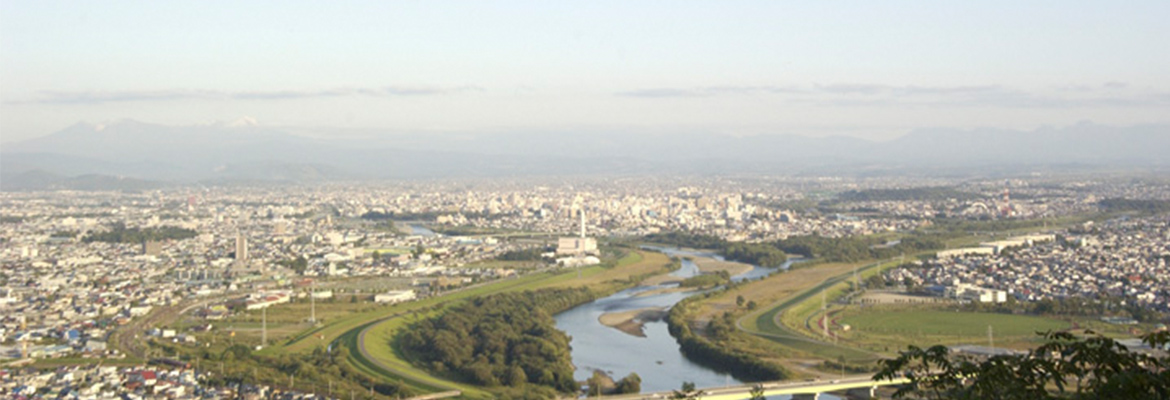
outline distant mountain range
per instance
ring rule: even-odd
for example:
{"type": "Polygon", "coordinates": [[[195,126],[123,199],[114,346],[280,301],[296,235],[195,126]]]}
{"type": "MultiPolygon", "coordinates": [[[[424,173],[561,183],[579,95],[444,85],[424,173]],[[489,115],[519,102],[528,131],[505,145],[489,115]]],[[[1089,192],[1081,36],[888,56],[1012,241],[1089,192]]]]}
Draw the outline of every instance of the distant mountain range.
{"type": "Polygon", "coordinates": [[[920,130],[891,141],[878,142],[848,137],[817,138],[795,135],[764,135],[737,137],[703,133],[652,134],[623,132],[529,132],[478,134],[452,133],[376,134],[329,139],[328,132],[315,132],[312,138],[280,129],[254,126],[211,125],[174,127],[127,120],[103,125],[80,123],[48,136],[5,145],[0,154],[0,189],[75,188],[147,188],[171,182],[211,181],[306,181],[601,174],[633,175],[666,173],[679,174],[870,174],[937,173],[957,174],[973,170],[1010,171],[1019,169],[1163,168],[1170,166],[1170,125],[1114,127],[1084,123],[1067,127],[1024,131],[989,129],[965,130],[920,130]]]}

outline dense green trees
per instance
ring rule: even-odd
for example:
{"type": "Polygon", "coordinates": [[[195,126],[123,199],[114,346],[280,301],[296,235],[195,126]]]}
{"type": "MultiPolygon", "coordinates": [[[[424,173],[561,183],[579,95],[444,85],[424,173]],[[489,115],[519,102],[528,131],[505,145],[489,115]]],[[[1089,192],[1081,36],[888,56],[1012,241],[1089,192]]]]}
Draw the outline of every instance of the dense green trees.
{"type": "Polygon", "coordinates": [[[765,243],[728,242],[713,236],[692,234],[677,232],[664,232],[645,236],[644,239],[651,242],[686,247],[713,249],[728,260],[745,262],[765,267],[778,267],[787,261],[787,254],[798,254],[808,258],[817,258],[829,262],[852,262],[870,259],[882,259],[924,250],[944,249],[944,243],[937,238],[913,235],[908,235],[893,243],[887,245],[884,239],[873,237],[860,236],[840,238],[832,238],[815,235],[791,237],[783,240],[765,243]]]}
{"type": "Polygon", "coordinates": [[[509,251],[502,254],[497,257],[498,260],[507,261],[542,261],[542,254],[546,252],[546,249],[538,247],[536,248],[509,251]]]}
{"type": "Polygon", "coordinates": [[[118,223],[111,226],[109,231],[91,233],[82,240],[87,243],[94,242],[121,243],[141,243],[147,241],[155,241],[173,239],[177,240],[191,238],[196,236],[196,232],[189,229],[174,227],[142,228],[127,228],[124,224],[118,223]]]}
{"type": "Polygon", "coordinates": [[[726,241],[714,236],[697,234],[693,234],[682,232],[671,231],[646,235],[642,238],[648,242],[683,247],[699,249],[719,249],[723,247],[726,241]]]}
{"type": "Polygon", "coordinates": [[[694,312],[699,301],[703,299],[704,295],[696,295],[683,300],[672,307],[667,317],[668,327],[671,334],[679,342],[681,351],[690,359],[722,371],[727,371],[738,379],[752,381],[782,380],[790,375],[783,367],[763,360],[756,356],[740,351],[719,343],[728,336],[733,324],[730,316],[714,319],[708,329],[727,330],[723,333],[714,333],[711,341],[693,332],[688,321],[690,314],[694,312]]]}
{"type": "Polygon", "coordinates": [[[924,201],[936,201],[953,199],[962,200],[971,200],[984,198],[982,194],[963,192],[950,187],[920,187],[916,188],[886,189],[850,190],[838,194],[837,199],[844,202],[869,201],[907,201],[911,200],[924,201]]]}
{"type": "Polygon", "coordinates": [[[308,266],[308,260],[302,256],[297,256],[299,257],[278,261],[277,264],[293,270],[298,274],[302,274],[306,270],[308,266]]]}
{"type": "Polygon", "coordinates": [[[720,255],[729,260],[738,261],[757,265],[763,267],[774,268],[783,265],[787,260],[787,254],[783,251],[773,246],[766,244],[746,243],[739,242],[735,243],[726,243],[719,251],[720,255]]]}
{"type": "MultiPolygon", "coordinates": [[[[876,381],[904,376],[912,382],[895,393],[896,398],[967,399],[1009,399],[1032,400],[1059,399],[1170,399],[1170,359],[1131,350],[1109,338],[1097,335],[1084,338],[1061,332],[1044,334],[1046,343],[1024,355],[996,356],[982,361],[950,354],[946,346],[936,346],[926,349],[911,347],[897,358],[882,361],[882,370],[873,377],[876,381]]],[[[1154,348],[1165,348],[1170,342],[1170,332],[1162,331],[1144,336],[1142,341],[1154,348]]]]}
{"type": "Polygon", "coordinates": [[[944,248],[944,243],[940,240],[935,238],[911,235],[902,238],[893,244],[887,245],[882,239],[861,236],[837,238],[832,238],[815,235],[793,237],[773,243],[776,247],[790,254],[799,254],[808,258],[816,258],[829,262],[853,262],[871,259],[884,259],[925,250],[934,250],[944,248]]]}
{"type": "Polygon", "coordinates": [[[1133,211],[1152,214],[1170,212],[1170,200],[1148,200],[1117,198],[1105,199],[1098,202],[1098,207],[1108,212],[1133,212],[1133,211]]]}
{"type": "Polygon", "coordinates": [[[641,377],[635,373],[631,372],[631,373],[617,382],[615,390],[616,394],[633,394],[640,393],[641,389],[641,377]]]}
{"type": "Polygon", "coordinates": [[[583,288],[570,289],[549,289],[532,292],[506,293],[477,298],[449,310],[439,317],[418,322],[398,336],[399,347],[418,365],[463,381],[479,385],[519,387],[528,383],[543,386],[562,392],[575,392],[577,388],[570,359],[569,338],[562,332],[556,329],[552,314],[596,298],[590,290],[583,288]]]}
{"type": "Polygon", "coordinates": [[[699,399],[706,394],[704,391],[697,389],[695,384],[692,382],[683,382],[680,389],[672,392],[670,399],[686,400],[695,399],[699,399]]]}

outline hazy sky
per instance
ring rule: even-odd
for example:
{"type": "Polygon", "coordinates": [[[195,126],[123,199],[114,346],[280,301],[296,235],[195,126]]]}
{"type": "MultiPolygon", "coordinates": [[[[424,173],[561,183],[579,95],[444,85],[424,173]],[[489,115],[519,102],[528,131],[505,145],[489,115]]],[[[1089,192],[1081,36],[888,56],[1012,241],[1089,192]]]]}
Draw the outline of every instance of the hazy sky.
{"type": "Polygon", "coordinates": [[[8,142],[48,134],[80,121],[100,122],[127,118],[166,124],[185,125],[252,117],[264,126],[374,128],[390,131],[458,130],[487,132],[509,130],[587,131],[593,129],[713,131],[734,134],[789,133],[887,138],[918,127],[979,127],[1031,128],[1089,121],[1119,125],[1170,122],[1170,1],[701,1],[415,1],[411,2],[269,1],[101,1],[69,2],[0,0],[0,141],[8,142]]]}

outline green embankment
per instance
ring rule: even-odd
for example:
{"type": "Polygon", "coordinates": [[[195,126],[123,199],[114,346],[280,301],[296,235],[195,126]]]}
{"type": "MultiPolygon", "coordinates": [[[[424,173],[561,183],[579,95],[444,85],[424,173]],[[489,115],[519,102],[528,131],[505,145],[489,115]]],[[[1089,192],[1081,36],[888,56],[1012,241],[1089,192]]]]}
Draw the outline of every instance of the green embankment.
{"type": "MultiPolygon", "coordinates": [[[[817,285],[784,300],[768,308],[747,314],[739,320],[739,325],[743,330],[782,345],[826,359],[835,359],[842,357],[851,360],[863,360],[876,359],[877,355],[864,351],[824,341],[804,335],[784,325],[781,321],[787,318],[802,324],[814,314],[820,311],[823,290],[826,301],[833,301],[849,291],[854,274],[850,272],[827,279],[817,285]]],[[[858,274],[862,280],[898,264],[894,261],[882,263],[874,263],[858,269],[858,274]]]]}

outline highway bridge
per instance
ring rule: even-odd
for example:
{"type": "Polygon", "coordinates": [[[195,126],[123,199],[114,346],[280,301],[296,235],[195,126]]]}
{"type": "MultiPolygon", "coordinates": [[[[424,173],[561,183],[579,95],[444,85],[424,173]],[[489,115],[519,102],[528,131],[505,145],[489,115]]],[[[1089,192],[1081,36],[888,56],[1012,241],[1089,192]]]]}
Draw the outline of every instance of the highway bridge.
{"type": "MultiPolygon", "coordinates": [[[[887,381],[874,381],[870,375],[861,375],[825,381],[783,382],[767,382],[761,383],[764,389],[764,396],[777,396],[788,395],[796,399],[818,399],[822,393],[848,393],[852,396],[860,398],[872,397],[877,387],[882,386],[900,385],[910,382],[905,377],[887,381]]],[[[742,400],[750,398],[750,392],[756,384],[702,389],[705,394],[700,398],[704,400],[742,400]]],[[[632,395],[604,396],[608,400],[663,399],[671,398],[671,391],[632,395]]]]}

